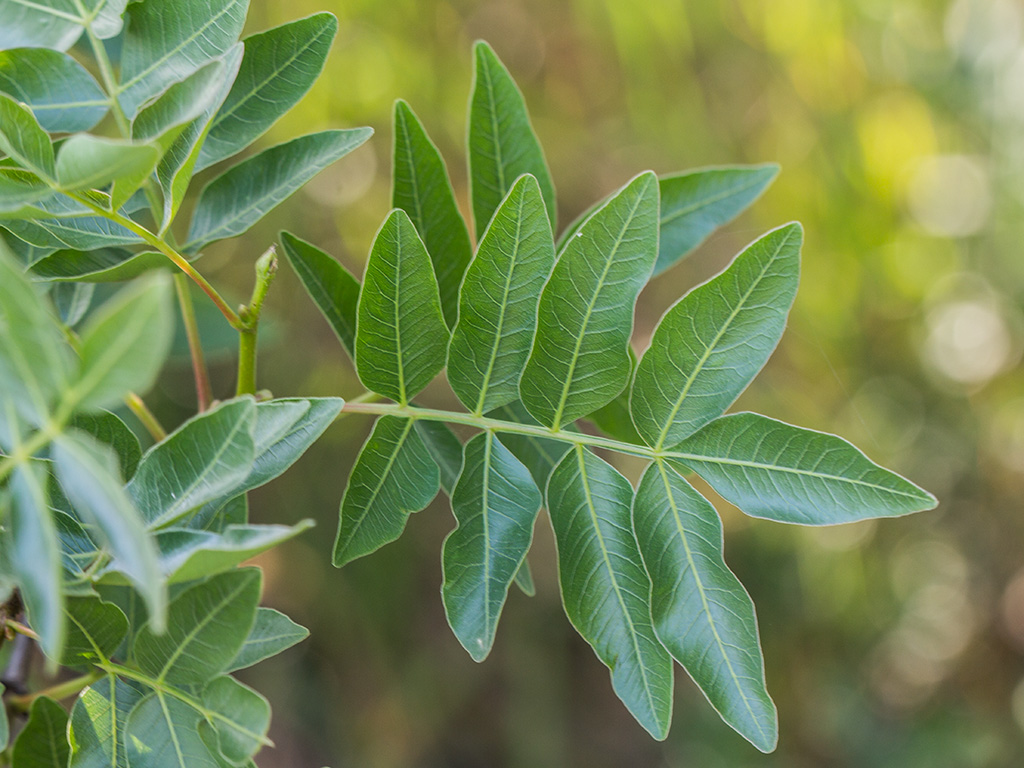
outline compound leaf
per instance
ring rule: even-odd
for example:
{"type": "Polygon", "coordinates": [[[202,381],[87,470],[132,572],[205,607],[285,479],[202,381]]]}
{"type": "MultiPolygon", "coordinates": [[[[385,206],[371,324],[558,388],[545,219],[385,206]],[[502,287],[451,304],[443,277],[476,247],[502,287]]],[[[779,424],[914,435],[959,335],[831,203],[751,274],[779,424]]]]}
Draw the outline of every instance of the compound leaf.
{"type": "Polygon", "coordinates": [[[436,495],[440,487],[439,470],[410,419],[383,415],[375,424],[373,431],[363,447],[350,474],[340,510],[340,523],[333,556],[334,565],[340,567],[354,559],[373,552],[400,536],[410,515],[426,507],[436,495]]]}
{"type": "Polygon", "coordinates": [[[241,162],[210,182],[201,192],[192,221],[186,251],[193,252],[212,242],[242,234],[272,209],[289,197],[315,175],[365,142],[373,132],[370,128],[328,130],[303,136],[265,150],[241,162]]]}
{"type": "Polygon", "coordinates": [[[158,634],[149,623],[139,631],[134,641],[133,656],[140,669],[161,681],[177,685],[191,685],[203,683],[223,672],[238,653],[252,629],[260,596],[261,578],[259,569],[245,568],[218,574],[178,594],[169,604],[166,632],[158,634]]]}
{"type": "Polygon", "coordinates": [[[851,444],[837,436],[797,427],[755,413],[740,413],[718,418],[673,449],[670,460],[685,468],[696,472],[724,498],[751,516],[804,525],[823,525],[850,522],[869,518],[898,516],[933,508],[937,503],[934,497],[898,475],[878,466],[851,444]]]}
{"type": "Polygon", "coordinates": [[[789,224],[766,234],[746,248],[723,273],[689,292],[665,313],[654,333],[650,345],[638,367],[633,384],[630,405],[634,423],[646,442],[657,449],[676,444],[725,412],[765,364],[781,338],[798,285],[802,230],[799,224],[789,224]]]}
{"type": "Polygon", "coordinates": [[[520,378],[529,355],[537,325],[537,308],[542,289],[554,265],[555,257],[550,226],[539,187],[534,177],[527,175],[518,179],[493,216],[466,273],[459,295],[458,316],[449,347],[447,374],[451,386],[464,405],[478,415],[518,399],[520,378]]]}
{"type": "Polygon", "coordinates": [[[280,232],[280,239],[285,254],[309,295],[320,310],[350,357],[354,358],[358,300],[360,289],[359,281],[341,264],[323,251],[287,232],[280,232]]]}
{"type": "Polygon", "coordinates": [[[587,415],[610,401],[626,387],[632,364],[628,352],[635,300],[649,278],[657,250],[658,186],[656,176],[650,171],[637,176],[589,218],[564,248],[540,297],[536,338],[520,384],[522,400],[529,412],[543,425],[556,428],[587,415]]]}
{"type": "Polygon", "coordinates": [[[0,90],[28,106],[46,132],[76,132],[90,130],[105,116],[109,108],[109,100],[96,81],[77,61],[67,54],[45,48],[19,48],[0,51],[0,90]]]}
{"type": "Polygon", "coordinates": [[[488,654],[493,644],[499,618],[511,584],[520,569],[532,541],[534,524],[542,502],[541,495],[528,470],[490,431],[475,436],[466,443],[463,468],[450,499],[458,525],[445,539],[442,557],[444,577],[442,595],[448,621],[460,642],[476,661],[482,661],[488,654]]]}
{"type": "Polygon", "coordinates": [[[674,658],[681,663],[725,721],[765,753],[774,750],[778,736],[776,709],[765,687],[764,670],[753,603],[744,588],[722,559],[723,533],[717,511],[672,468],[659,460],[649,466],[639,485],[633,505],[633,525],[641,553],[652,582],[651,603],[655,632],[674,658]]]}
{"type": "Polygon", "coordinates": [[[235,154],[256,140],[305,94],[320,75],[337,30],[337,19],[330,13],[319,13],[306,18],[282,25],[244,39],[244,53],[238,73],[225,100],[213,119],[199,155],[196,167],[199,171],[235,154]]]}
{"type": "Polygon", "coordinates": [[[453,327],[458,315],[459,287],[473,253],[466,225],[459,211],[443,159],[415,114],[404,100],[396,100],[394,108],[394,133],[392,206],[406,211],[418,231],[431,258],[438,283],[442,309],[448,326],[453,327]]]}
{"type": "Polygon", "coordinates": [[[530,122],[522,94],[507,70],[487,43],[479,40],[474,46],[474,78],[469,111],[468,150],[472,204],[477,236],[484,232],[492,216],[516,179],[523,174],[532,174],[538,181],[552,228],[556,221],[555,192],[550,173],[539,142],[530,122]]]}
{"type": "Polygon", "coordinates": [[[404,404],[421,391],[444,366],[449,333],[441,312],[436,281],[428,254],[408,215],[400,209],[394,209],[378,231],[367,264],[357,310],[356,368],[361,381],[371,390],[404,404]]]}
{"type": "Polygon", "coordinates": [[[650,580],[644,569],[630,520],[633,491],[628,481],[610,465],[580,445],[574,446],[551,474],[547,490],[548,508],[556,538],[560,584],[565,611],[574,626],[611,670],[613,689],[640,724],[658,740],[666,738],[671,717],[673,668],[670,656],[657,638],[651,621],[650,580]]]}

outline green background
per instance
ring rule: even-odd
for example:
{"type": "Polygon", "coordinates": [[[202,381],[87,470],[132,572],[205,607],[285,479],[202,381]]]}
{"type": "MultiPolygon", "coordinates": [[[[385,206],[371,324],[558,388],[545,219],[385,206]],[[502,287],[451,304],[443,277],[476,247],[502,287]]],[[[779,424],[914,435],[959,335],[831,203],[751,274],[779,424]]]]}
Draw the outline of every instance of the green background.
{"type": "MultiPolygon", "coordinates": [[[[256,31],[323,9],[339,15],[340,31],[323,77],[308,96],[259,143],[261,147],[321,128],[372,125],[378,132],[368,144],[322,174],[247,236],[208,248],[203,273],[242,301],[254,260],[282,227],[322,246],[360,275],[372,237],[388,210],[392,100],[402,96],[417,112],[445,156],[463,212],[468,211],[464,139],[473,39],[489,40],[523,89],[558,189],[560,226],[644,168],[664,173],[705,165],[778,161],[782,175],[750,212],[711,238],[697,253],[650,284],[639,300],[635,343],[641,351],[661,313],[684,292],[719,271],[738,250],[766,230],[796,218],[806,229],[801,286],[787,332],[773,360],[736,406],[838,434],[940,497],[939,510],[901,519],[813,530],[751,520],[722,502],[727,561],[750,591],[758,610],[769,687],[779,707],[781,738],[777,753],[763,757],[723,724],[685,675],[679,673],[672,733],[664,744],[653,743],[614,698],[606,671],[561,614],[551,529],[542,516],[530,557],[539,591],[533,600],[513,592],[488,661],[475,665],[446,626],[440,595],[440,544],[455,522],[440,502],[413,517],[402,540],[339,571],[329,565],[344,481],[371,422],[355,415],[338,422],[289,475],[253,495],[253,519],[262,523],[317,518],[318,529],[258,560],[266,571],[266,601],[312,629],[308,642],[244,676],[272,700],[276,748],[259,755],[261,767],[330,765],[339,768],[609,766],[950,768],[1024,765],[1024,376],[1018,368],[1023,344],[1024,7],[1011,0],[910,1],[723,0],[683,3],[678,0],[461,0],[291,0],[285,3],[253,1],[247,31],[256,31]]],[[[269,296],[259,384],[279,395],[357,395],[361,388],[335,338],[285,264],[269,296]]],[[[168,424],[195,409],[190,370],[179,360],[152,400],[168,424]]],[[[232,349],[213,354],[216,393],[226,398],[232,389],[232,349]]],[[[212,348],[233,336],[214,316],[203,327],[212,348]]],[[[424,400],[454,406],[452,393],[435,381],[424,400]]],[[[640,466],[619,465],[635,481],[640,466]]]]}

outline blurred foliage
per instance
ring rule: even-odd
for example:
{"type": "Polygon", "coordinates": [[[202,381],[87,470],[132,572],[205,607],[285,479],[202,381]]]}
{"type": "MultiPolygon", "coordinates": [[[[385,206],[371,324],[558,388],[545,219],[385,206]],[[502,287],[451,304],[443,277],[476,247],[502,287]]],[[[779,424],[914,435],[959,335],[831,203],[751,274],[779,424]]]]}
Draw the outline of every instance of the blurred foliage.
{"type": "MultiPolygon", "coordinates": [[[[638,306],[641,338],[680,291],[713,275],[746,243],[770,227],[798,218],[807,230],[802,284],[788,331],[775,358],[738,406],[844,435],[873,457],[939,495],[940,510],[904,519],[809,531],[745,518],[723,503],[727,559],[758,605],[769,685],[779,705],[782,733],[778,753],[762,757],[725,726],[682,678],[671,738],[657,745],[618,707],[601,666],[561,616],[550,529],[540,524],[532,553],[538,597],[512,596],[492,656],[476,666],[445,628],[438,547],[453,521],[437,507],[414,517],[403,540],[339,572],[330,567],[329,547],[345,476],[369,425],[352,416],[331,430],[289,477],[254,496],[253,517],[285,523],[314,515],[321,528],[266,558],[268,600],[312,629],[311,641],[258,672],[277,713],[263,767],[331,764],[372,768],[508,766],[659,766],[997,767],[1024,765],[1024,394],[1024,260],[1020,254],[1024,216],[1024,7],[1013,0],[849,0],[722,0],[686,4],[673,0],[489,0],[295,1],[252,4],[251,32],[323,9],[340,15],[340,33],[323,79],[262,144],[316,129],[372,124],[378,135],[344,163],[322,174],[247,239],[217,245],[204,262],[215,281],[247,285],[249,262],[231,251],[271,241],[283,226],[335,254],[358,274],[389,201],[390,111],[393,98],[408,98],[446,157],[460,203],[468,211],[463,132],[474,38],[489,39],[523,88],[558,188],[561,225],[644,167],[667,172],[708,164],[778,161],[782,175],[752,211],[648,287],[638,306]]],[[[266,344],[262,381],[278,395],[356,395],[360,385],[294,275],[282,274],[267,303],[287,344],[266,344]]],[[[169,377],[161,406],[171,421],[176,398],[190,399],[189,371],[181,368],[179,393],[169,377]]],[[[229,358],[215,371],[226,393],[232,373],[229,358]]],[[[451,405],[452,395],[438,388],[430,397],[451,405]]]]}

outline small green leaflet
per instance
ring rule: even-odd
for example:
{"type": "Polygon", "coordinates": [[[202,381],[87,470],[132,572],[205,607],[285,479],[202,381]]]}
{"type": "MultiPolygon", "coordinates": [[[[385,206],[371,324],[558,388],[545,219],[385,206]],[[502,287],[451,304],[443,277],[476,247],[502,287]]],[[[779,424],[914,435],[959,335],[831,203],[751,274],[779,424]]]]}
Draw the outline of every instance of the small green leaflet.
{"type": "Polygon", "coordinates": [[[411,420],[384,415],[377,420],[352,469],[341,505],[339,529],[335,545],[333,563],[338,567],[378,549],[401,535],[409,515],[425,508],[436,495],[440,487],[439,471],[411,420]]]}
{"type": "Polygon", "coordinates": [[[206,710],[224,716],[208,722],[200,723],[200,732],[207,746],[216,751],[232,765],[240,765],[254,755],[265,740],[270,721],[270,705],[263,696],[229,676],[225,675],[212,679],[202,692],[202,703],[206,710]]]}
{"type": "Polygon", "coordinates": [[[532,541],[534,523],[542,502],[541,494],[526,467],[489,431],[474,436],[466,445],[462,472],[450,498],[458,526],[445,539],[442,557],[444,576],[442,595],[448,620],[460,642],[477,662],[486,658],[493,644],[499,618],[511,584],[520,569],[532,541]]]}
{"type": "Polygon", "coordinates": [[[143,103],[210,60],[222,54],[236,42],[243,27],[249,0],[177,0],[177,2],[133,3],[126,12],[127,25],[121,57],[121,82],[116,95],[126,115],[133,118],[143,103]]]}
{"type": "Polygon", "coordinates": [[[122,611],[116,606],[93,597],[72,597],[67,600],[65,610],[68,621],[68,634],[61,663],[67,666],[74,666],[88,664],[94,661],[104,661],[114,654],[127,634],[129,627],[127,619],[122,611]]]}
{"type": "Polygon", "coordinates": [[[287,232],[280,232],[280,239],[285,254],[308,293],[327,320],[335,334],[349,355],[354,358],[357,307],[360,289],[359,281],[342,265],[323,251],[287,232]]]}
{"type": "Polygon", "coordinates": [[[82,692],[72,708],[70,717],[69,738],[71,745],[71,757],[67,768],[129,768],[124,745],[124,728],[130,712],[145,694],[133,685],[111,675],[102,679],[82,692]]]}
{"type": "Polygon", "coordinates": [[[248,475],[252,467],[255,449],[252,434],[256,411],[252,398],[241,398],[223,403],[188,421],[166,439],[146,453],[127,489],[150,528],[163,527],[186,515],[189,511],[232,492],[248,475]]]}
{"type": "Polygon", "coordinates": [[[56,159],[56,174],[59,185],[65,190],[100,189],[114,181],[116,194],[111,198],[111,208],[118,209],[143,182],[155,168],[160,156],[159,148],[155,145],[94,136],[87,134],[75,134],[62,144],[56,159]]]}
{"type": "Polygon", "coordinates": [[[261,573],[257,568],[232,570],[212,577],[178,594],[168,605],[167,632],[157,633],[147,624],[134,639],[133,657],[141,670],[159,680],[176,685],[191,685],[203,683],[224,671],[239,652],[254,623],[261,587],[261,573]]]}
{"type": "Polygon", "coordinates": [[[293,194],[315,175],[365,142],[374,132],[369,127],[344,130],[329,130],[300,137],[268,149],[237,164],[209,183],[201,192],[191,224],[188,241],[183,247],[184,251],[194,253],[209,243],[242,234],[271,210],[293,194]]]}
{"type": "Polygon", "coordinates": [[[299,101],[320,75],[337,30],[337,19],[330,13],[319,13],[245,38],[244,53],[238,73],[224,102],[213,119],[199,155],[196,170],[202,170],[235,154],[256,140],[280,117],[299,101]]]}
{"type": "Polygon", "coordinates": [[[141,458],[142,452],[138,439],[128,426],[115,414],[105,411],[101,411],[93,414],[78,414],[69,422],[69,427],[85,432],[101,443],[110,446],[117,455],[122,478],[127,480],[133,476],[141,458]]]}
{"type": "Polygon", "coordinates": [[[532,174],[538,181],[552,228],[557,220],[554,187],[542,149],[531,125],[522,94],[507,70],[487,43],[479,41],[474,44],[474,77],[469,108],[468,147],[471,192],[476,234],[481,237],[494,213],[516,179],[523,174],[532,174]]]}
{"type": "Polygon", "coordinates": [[[121,225],[98,216],[87,216],[67,219],[44,219],[7,221],[3,224],[11,233],[30,244],[40,248],[84,250],[137,244],[142,242],[142,238],[121,225]]]}
{"type": "Polygon", "coordinates": [[[754,607],[742,585],[722,560],[723,532],[716,510],[673,469],[660,461],[650,464],[639,485],[633,505],[633,526],[645,566],[652,580],[651,605],[656,634],[672,655],[683,665],[724,720],[765,753],[774,750],[778,738],[777,714],[766,689],[754,607]]]}
{"type": "Polygon", "coordinates": [[[69,747],[65,734],[68,716],[59,703],[46,696],[41,696],[33,700],[27,723],[14,742],[12,753],[12,764],[17,768],[66,768],[69,756],[69,747]]]}
{"type": "Polygon", "coordinates": [[[67,54],[44,48],[19,48],[11,50],[0,50],[0,90],[29,107],[45,131],[74,133],[91,129],[105,116],[109,108],[109,101],[97,82],[80,64],[67,54]]]}
{"type": "Polygon", "coordinates": [[[231,672],[251,666],[280,653],[305,639],[309,635],[309,631],[278,611],[271,608],[259,607],[257,611],[255,620],[251,631],[237,655],[229,665],[226,671],[231,672]]]}
{"type": "Polygon", "coordinates": [[[361,381],[369,389],[404,404],[421,391],[444,366],[449,334],[440,307],[437,284],[428,254],[408,215],[397,208],[387,218],[377,234],[367,264],[357,310],[356,368],[361,381]]]}
{"type": "Polygon", "coordinates": [[[91,251],[59,250],[36,261],[30,271],[33,277],[55,283],[73,282],[78,283],[122,282],[156,269],[170,267],[170,263],[164,254],[154,251],[135,253],[122,248],[101,248],[91,251]]]}
{"type": "Polygon", "coordinates": [[[524,405],[542,425],[558,428],[603,406],[620,393],[627,384],[632,364],[628,352],[635,300],[650,276],[657,250],[658,184],[652,171],[638,175],[587,220],[562,251],[540,298],[536,338],[519,387],[524,405]]]}
{"type": "Polygon", "coordinates": [[[204,720],[201,713],[184,702],[160,692],[147,694],[133,709],[127,719],[123,740],[129,768],[145,767],[164,768],[224,768],[224,764],[213,755],[200,736],[199,727],[204,720]]]}
{"type": "Polygon", "coordinates": [[[4,25],[0,29],[0,49],[15,48],[21,46],[66,50],[76,43],[86,25],[101,40],[116,36],[122,29],[123,23],[121,17],[129,0],[46,0],[42,2],[27,2],[23,0],[0,0],[0,18],[4,18],[4,25]]]}
{"type": "Polygon", "coordinates": [[[483,236],[477,253],[468,269],[459,294],[458,320],[449,345],[447,375],[453,389],[464,405],[478,415],[519,399],[519,380],[527,361],[537,326],[537,305],[544,285],[554,265],[555,256],[551,233],[539,187],[534,177],[527,175],[518,179],[496,212],[483,236]]]}
{"type": "Polygon", "coordinates": [[[613,467],[580,445],[569,451],[551,475],[547,490],[548,509],[556,537],[560,583],[565,611],[571,622],[611,671],[614,691],[641,725],[658,740],[666,738],[671,717],[673,668],[671,658],[656,636],[651,621],[650,580],[643,567],[631,524],[632,486],[613,467]]]}
{"type": "Polygon", "coordinates": [[[406,102],[397,99],[394,108],[394,133],[392,206],[406,211],[420,235],[431,258],[438,283],[442,309],[448,326],[454,326],[458,313],[459,287],[472,255],[472,249],[466,225],[459,211],[443,159],[415,114],[406,102]]]}
{"type": "Polygon", "coordinates": [[[878,466],[847,441],[837,436],[797,427],[754,413],[741,413],[720,417],[674,448],[670,460],[685,469],[695,471],[723,497],[751,516],[804,525],[827,525],[880,517],[892,517],[933,508],[938,503],[934,497],[898,475],[878,466]]]}
{"type": "Polygon", "coordinates": [[[0,149],[24,168],[46,180],[53,180],[55,176],[55,161],[53,148],[49,138],[27,106],[23,106],[7,95],[0,93],[0,149]]]}
{"type": "Polygon", "coordinates": [[[689,292],[664,314],[634,377],[630,404],[634,423],[646,442],[657,449],[676,444],[725,412],[766,363],[781,338],[798,285],[802,230],[799,224],[789,224],[766,234],[743,251],[723,273],[689,292]]]}

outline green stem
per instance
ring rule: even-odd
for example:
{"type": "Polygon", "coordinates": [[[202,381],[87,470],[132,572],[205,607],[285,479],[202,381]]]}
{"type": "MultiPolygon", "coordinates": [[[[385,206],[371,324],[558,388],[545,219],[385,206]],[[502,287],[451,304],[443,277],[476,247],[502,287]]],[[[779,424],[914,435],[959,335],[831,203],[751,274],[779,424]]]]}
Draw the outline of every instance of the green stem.
{"type": "Polygon", "coordinates": [[[186,277],[182,274],[175,274],[175,286],[176,290],[191,357],[198,403],[198,410],[201,414],[208,408],[213,399],[212,388],[202,346],[195,312],[186,277]]]}
{"type": "Polygon", "coordinates": [[[3,621],[3,626],[9,628],[16,633],[21,634],[35,641],[40,639],[38,634],[28,626],[12,618],[8,618],[3,621]]]}
{"type": "Polygon", "coordinates": [[[96,669],[84,675],[33,693],[20,696],[13,696],[8,701],[13,708],[28,712],[33,701],[37,698],[45,696],[59,701],[74,695],[105,676],[104,670],[96,669]]]}
{"type": "Polygon", "coordinates": [[[650,458],[662,456],[671,457],[677,455],[670,451],[656,450],[648,447],[588,434],[519,423],[479,416],[464,412],[456,412],[387,403],[350,402],[345,403],[341,412],[399,416],[407,418],[454,423],[491,431],[520,434],[540,438],[554,439],[579,445],[585,445],[650,458]]]}
{"type": "Polygon", "coordinates": [[[105,209],[97,205],[87,197],[76,193],[66,192],[66,194],[101,216],[128,229],[165,256],[198,285],[209,297],[221,312],[233,328],[239,329],[243,328],[243,321],[205,278],[181,255],[160,238],[128,217],[122,215],[118,212],[105,209]]]}
{"type": "MultiPolygon", "coordinates": [[[[94,35],[90,24],[86,24],[85,29],[109,99],[111,108],[121,134],[127,138],[130,134],[130,126],[126,116],[119,102],[118,95],[119,88],[113,74],[113,68],[102,42],[94,35]]],[[[80,11],[84,14],[84,9],[81,4],[76,2],[80,11]]]]}
{"type": "Polygon", "coordinates": [[[166,438],[167,432],[146,405],[139,395],[130,392],[125,398],[125,403],[147,430],[155,441],[159,442],[166,438]]]}
{"type": "Polygon", "coordinates": [[[256,393],[256,377],[258,330],[262,306],[268,290],[276,274],[278,266],[275,247],[271,246],[257,261],[255,267],[256,279],[250,303],[239,310],[242,325],[239,329],[239,354],[236,396],[256,393]]]}

